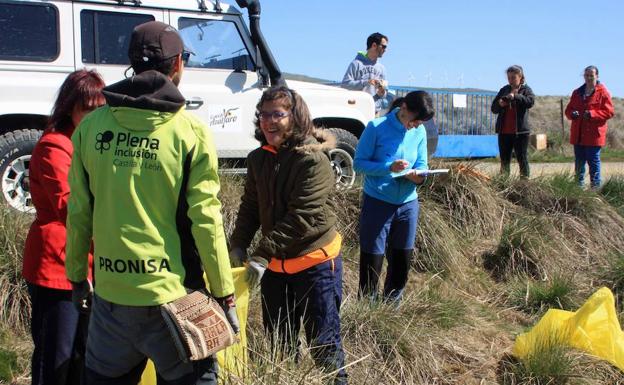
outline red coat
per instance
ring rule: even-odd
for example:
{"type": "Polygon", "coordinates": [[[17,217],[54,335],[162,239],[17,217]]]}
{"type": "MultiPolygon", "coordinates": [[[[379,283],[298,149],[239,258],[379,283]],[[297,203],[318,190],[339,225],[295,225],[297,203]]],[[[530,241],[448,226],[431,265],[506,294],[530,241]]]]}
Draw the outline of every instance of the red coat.
{"type": "Polygon", "coordinates": [[[594,93],[586,98],[583,97],[585,90],[585,84],[574,91],[568,104],[565,110],[566,117],[571,120],[571,124],[570,143],[588,146],[604,146],[606,141],[607,120],[614,116],[614,110],[610,95],[606,87],[600,83],[596,85],[594,93]],[[588,120],[583,117],[585,111],[589,111],[591,116],[588,120]],[[572,111],[578,111],[579,117],[575,119],[572,115],[572,111]]]}
{"type": "Polygon", "coordinates": [[[25,244],[22,275],[28,282],[49,288],[70,290],[71,286],[65,274],[65,257],[67,202],[69,192],[68,175],[73,151],[73,147],[70,137],[71,133],[67,134],[46,130],[33,151],[29,167],[29,176],[31,197],[36,210],[36,217],[30,228],[25,244]]]}

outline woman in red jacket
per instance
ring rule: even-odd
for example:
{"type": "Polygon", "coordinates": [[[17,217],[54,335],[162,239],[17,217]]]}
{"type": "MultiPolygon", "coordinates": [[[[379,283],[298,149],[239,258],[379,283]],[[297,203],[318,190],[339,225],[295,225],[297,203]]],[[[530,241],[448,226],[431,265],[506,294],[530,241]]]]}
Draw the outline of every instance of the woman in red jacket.
{"type": "Polygon", "coordinates": [[[45,131],[33,151],[29,168],[30,189],[33,202],[36,209],[36,217],[30,228],[25,245],[22,274],[27,282],[32,305],[31,330],[34,346],[32,361],[32,384],[79,384],[82,368],[73,366],[72,358],[74,351],[83,353],[86,340],[80,341],[82,336],[86,336],[86,323],[83,319],[79,324],[80,314],[71,301],[71,285],[65,274],[65,256],[67,201],[70,192],[67,180],[73,150],[71,135],[78,124],[87,113],[105,103],[101,90],[105,84],[96,71],[79,70],[70,74],[61,86],[45,131]]]}
{"type": "Polygon", "coordinates": [[[565,110],[566,117],[572,121],[571,126],[570,143],[574,145],[575,161],[575,170],[579,185],[583,187],[585,175],[585,163],[589,165],[591,188],[597,188],[601,185],[600,160],[600,149],[606,143],[607,120],[614,116],[614,110],[610,95],[606,87],[598,81],[599,70],[594,66],[587,66],[584,71],[585,84],[573,91],[570,101],[565,110]]]}

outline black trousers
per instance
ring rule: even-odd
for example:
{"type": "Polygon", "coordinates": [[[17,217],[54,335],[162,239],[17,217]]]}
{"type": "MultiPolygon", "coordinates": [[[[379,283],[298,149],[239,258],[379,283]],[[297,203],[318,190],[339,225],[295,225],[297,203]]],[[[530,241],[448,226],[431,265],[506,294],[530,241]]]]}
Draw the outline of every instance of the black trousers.
{"type": "Polygon", "coordinates": [[[32,371],[32,385],[78,385],[84,383],[84,356],[86,344],[86,336],[88,324],[88,316],[81,315],[71,302],[71,290],[54,289],[28,283],[28,288],[32,305],[31,326],[31,333],[34,345],[31,365],[32,371]]]}
{"type": "MultiPolygon", "coordinates": [[[[387,251],[388,268],[384,285],[383,296],[384,300],[390,302],[399,302],[402,298],[408,278],[408,274],[410,269],[413,249],[393,249],[387,251]]],[[[367,297],[373,299],[377,298],[378,283],[382,270],[384,255],[367,253],[360,251],[360,266],[359,293],[360,297],[367,297]]]]}
{"type": "Polygon", "coordinates": [[[501,173],[510,174],[510,165],[512,154],[514,151],[519,167],[521,177],[529,177],[530,173],[527,150],[528,150],[529,138],[529,134],[498,134],[498,141],[501,164],[501,173]]]}

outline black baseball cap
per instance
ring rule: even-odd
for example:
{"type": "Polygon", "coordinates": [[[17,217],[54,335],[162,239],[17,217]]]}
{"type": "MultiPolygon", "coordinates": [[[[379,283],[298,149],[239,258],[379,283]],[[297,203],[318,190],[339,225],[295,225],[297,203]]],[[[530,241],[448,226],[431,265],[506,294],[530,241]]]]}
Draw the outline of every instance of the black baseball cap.
{"type": "Polygon", "coordinates": [[[177,30],[173,27],[167,24],[157,21],[151,21],[139,25],[135,27],[132,33],[129,46],[128,55],[131,63],[142,62],[150,62],[155,63],[177,56],[185,51],[193,53],[186,48],[177,30]]]}

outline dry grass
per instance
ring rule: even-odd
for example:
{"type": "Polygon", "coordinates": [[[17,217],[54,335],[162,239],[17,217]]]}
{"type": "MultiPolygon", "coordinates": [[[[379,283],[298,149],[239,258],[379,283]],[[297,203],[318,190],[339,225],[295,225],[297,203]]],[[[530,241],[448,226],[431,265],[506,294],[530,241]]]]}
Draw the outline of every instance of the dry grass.
{"type": "MultiPolygon", "coordinates": [[[[621,290],[624,275],[620,255],[613,254],[624,249],[624,220],[600,194],[570,188],[566,175],[527,181],[512,179],[487,179],[467,165],[459,165],[448,176],[430,178],[420,190],[421,209],[417,241],[418,250],[404,300],[398,307],[357,300],[359,211],[360,189],[338,192],[334,197],[339,229],[345,240],[343,255],[345,262],[342,332],[351,384],[542,384],[553,383],[614,384],[622,381],[622,373],[607,364],[567,349],[562,353],[569,365],[545,369],[530,363],[514,362],[506,357],[512,348],[514,335],[531,326],[548,307],[574,308],[599,286],[605,284],[621,290]]],[[[300,360],[281,355],[270,347],[262,330],[258,293],[252,297],[248,327],[250,363],[246,379],[227,378],[226,384],[326,384],[332,377],[315,367],[304,343],[300,360]]],[[[26,325],[27,299],[19,273],[21,249],[28,219],[2,210],[0,240],[4,246],[0,280],[5,288],[0,293],[4,302],[0,330],[12,329],[17,324],[26,325]],[[11,289],[12,296],[1,295],[11,289]]],[[[231,234],[242,191],[243,178],[223,176],[221,196],[226,232],[231,234]]],[[[28,346],[29,337],[22,331],[3,344],[17,353],[18,367],[24,370],[28,349],[16,350],[11,346],[28,346]]],[[[545,356],[535,361],[546,362],[545,356]]]]}
{"type": "MultiPolygon", "coordinates": [[[[549,145],[560,150],[568,155],[572,155],[572,149],[569,145],[570,121],[564,117],[564,125],[562,131],[561,120],[561,108],[560,104],[562,100],[564,109],[569,101],[569,97],[542,96],[537,96],[535,106],[530,109],[530,120],[534,133],[547,133],[549,145]]],[[[607,132],[607,147],[616,149],[620,149],[624,148],[624,99],[620,98],[614,98],[612,99],[616,113],[614,117],[608,121],[609,130],[607,132]]]]}

